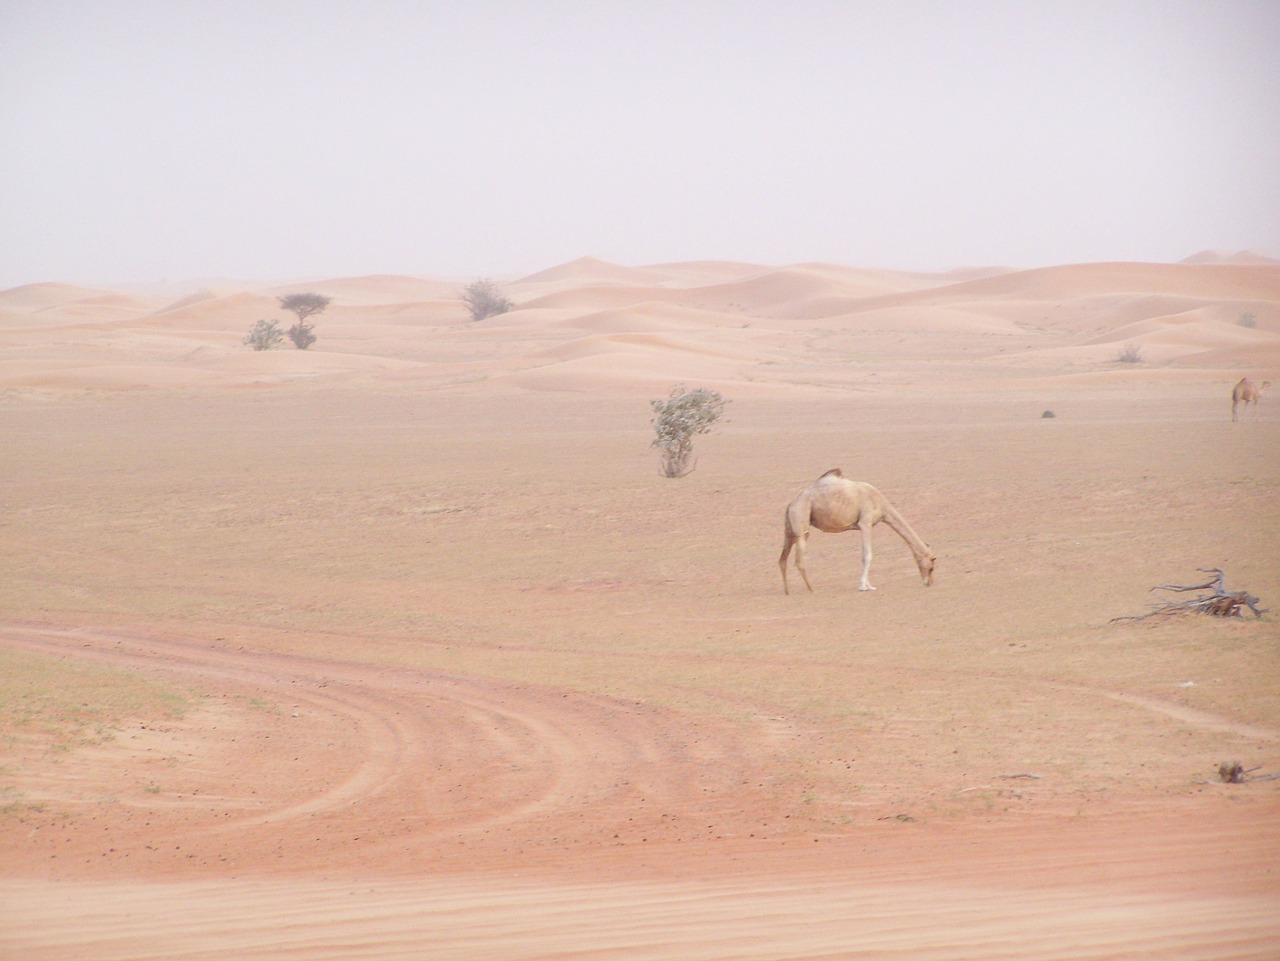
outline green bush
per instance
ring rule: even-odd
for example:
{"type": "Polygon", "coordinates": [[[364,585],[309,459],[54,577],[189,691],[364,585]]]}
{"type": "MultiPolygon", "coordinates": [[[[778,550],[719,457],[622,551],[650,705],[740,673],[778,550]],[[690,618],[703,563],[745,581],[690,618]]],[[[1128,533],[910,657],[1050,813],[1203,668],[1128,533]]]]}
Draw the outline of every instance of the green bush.
{"type": "Polygon", "coordinates": [[[466,287],[462,293],[461,298],[468,306],[472,320],[476,321],[507,312],[514,307],[513,303],[501,294],[497,286],[490,280],[481,278],[466,287]]]}
{"type": "Polygon", "coordinates": [[[257,320],[242,342],[258,351],[272,349],[278,346],[283,338],[283,334],[278,328],[278,322],[274,320],[257,320]]]}
{"type": "Polygon", "coordinates": [[[655,415],[652,423],[656,436],[651,445],[660,451],[660,473],[669,478],[683,477],[695,468],[697,462],[692,460],[694,436],[708,432],[721,417],[728,402],[718,393],[702,387],[689,391],[682,385],[673,386],[666,401],[656,400],[650,402],[655,415]]]}
{"type": "Polygon", "coordinates": [[[316,337],[313,332],[314,326],[300,320],[287,331],[288,336],[297,348],[304,350],[316,341],[316,337]]]}

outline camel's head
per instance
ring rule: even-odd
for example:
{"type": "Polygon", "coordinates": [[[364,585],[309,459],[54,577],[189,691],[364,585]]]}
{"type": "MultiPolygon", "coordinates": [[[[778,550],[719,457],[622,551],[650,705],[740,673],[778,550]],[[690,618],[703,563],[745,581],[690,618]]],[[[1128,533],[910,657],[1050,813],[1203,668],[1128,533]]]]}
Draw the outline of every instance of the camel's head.
{"type": "Polygon", "coordinates": [[[930,552],[918,558],[917,562],[924,586],[931,586],[933,579],[936,560],[936,555],[930,552]]]}

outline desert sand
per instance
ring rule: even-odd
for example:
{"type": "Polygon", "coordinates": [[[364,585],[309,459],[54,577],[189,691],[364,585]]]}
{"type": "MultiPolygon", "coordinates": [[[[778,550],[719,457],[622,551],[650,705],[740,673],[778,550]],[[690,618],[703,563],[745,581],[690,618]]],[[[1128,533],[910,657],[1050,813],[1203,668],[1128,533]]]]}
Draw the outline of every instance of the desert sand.
{"type": "Polygon", "coordinates": [[[4,441],[0,661],[0,955],[7,959],[833,959],[1273,959],[1280,956],[1280,778],[1280,551],[1280,391],[1232,424],[1229,392],[1239,378],[1280,381],[1280,263],[1202,253],[1177,264],[1087,264],[922,274],[815,264],[678,263],[631,267],[586,258],[502,283],[516,310],[473,323],[458,295],[465,282],[393,276],[137,287],[44,283],[0,291],[0,435],[4,441]],[[923,587],[907,546],[883,525],[874,530],[873,592],[858,592],[859,533],[812,535],[807,566],[815,590],[784,595],[777,565],[786,503],[831,467],[880,488],[939,557],[934,586],[923,587]],[[676,384],[710,387],[730,400],[726,419],[696,442],[697,470],[678,481],[659,476],[648,405],[676,384]],[[1152,587],[1205,580],[1204,567],[1261,599],[1263,617],[1137,616],[1176,596],[1152,587]],[[291,321],[275,298],[295,290],[331,296],[312,348],[252,352],[241,340],[257,318],[291,321]],[[1224,760],[1251,771],[1243,784],[1218,779],[1224,760]]]}

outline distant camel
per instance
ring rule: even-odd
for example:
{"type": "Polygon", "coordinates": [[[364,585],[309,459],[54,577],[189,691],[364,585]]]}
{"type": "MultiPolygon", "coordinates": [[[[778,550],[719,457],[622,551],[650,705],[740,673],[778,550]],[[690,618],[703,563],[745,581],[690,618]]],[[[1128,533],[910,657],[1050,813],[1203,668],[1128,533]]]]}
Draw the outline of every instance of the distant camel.
{"type": "Polygon", "coordinates": [[[1260,387],[1257,386],[1245,376],[1236,384],[1232,392],[1232,421],[1237,421],[1237,405],[1243,403],[1247,413],[1249,406],[1253,406],[1255,417],[1257,416],[1257,404],[1263,392],[1272,385],[1270,381],[1264,381],[1260,387]]]}
{"type": "Polygon", "coordinates": [[[789,593],[787,578],[787,559],[794,545],[795,549],[795,565],[810,592],[812,588],[807,577],[804,561],[810,526],[824,532],[835,533],[859,529],[862,539],[862,571],[859,589],[863,591],[874,590],[868,579],[872,556],[871,529],[882,520],[906,541],[913,554],[925,587],[932,584],[936,555],[915,533],[882,493],[869,484],[846,479],[839,468],[828,471],[796,497],[786,509],[784,543],[779,561],[785,593],[789,593]]]}

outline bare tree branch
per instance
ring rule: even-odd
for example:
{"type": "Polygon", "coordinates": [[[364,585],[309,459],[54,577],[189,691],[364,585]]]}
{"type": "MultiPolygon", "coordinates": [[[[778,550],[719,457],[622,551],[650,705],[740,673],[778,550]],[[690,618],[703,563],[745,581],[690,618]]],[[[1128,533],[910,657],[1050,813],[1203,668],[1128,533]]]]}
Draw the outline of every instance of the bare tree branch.
{"type": "Polygon", "coordinates": [[[1111,622],[1131,620],[1136,621],[1159,615],[1164,616],[1192,613],[1199,613],[1222,617],[1243,617],[1243,608],[1248,608],[1258,618],[1266,611],[1259,607],[1259,598],[1244,591],[1228,591],[1225,586],[1225,574],[1221,568],[1197,568],[1201,573],[1214,573],[1216,577],[1202,584],[1188,585],[1160,585],[1150,589],[1183,593],[1195,591],[1212,591],[1212,593],[1180,602],[1169,601],[1160,605],[1146,615],[1115,617],[1111,622]]]}

